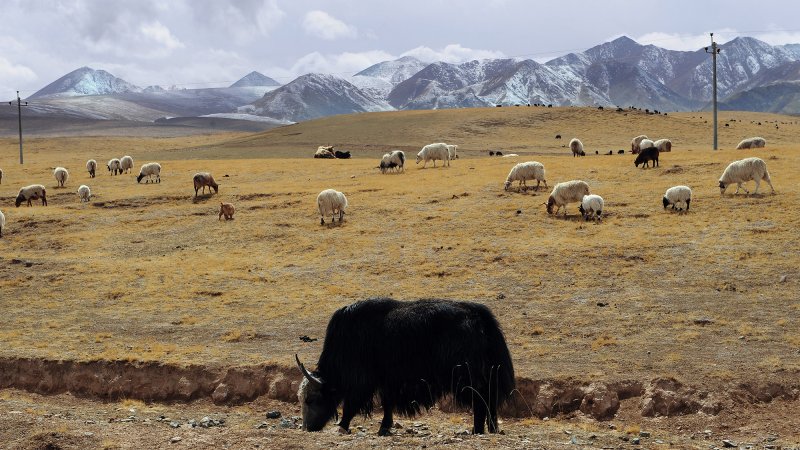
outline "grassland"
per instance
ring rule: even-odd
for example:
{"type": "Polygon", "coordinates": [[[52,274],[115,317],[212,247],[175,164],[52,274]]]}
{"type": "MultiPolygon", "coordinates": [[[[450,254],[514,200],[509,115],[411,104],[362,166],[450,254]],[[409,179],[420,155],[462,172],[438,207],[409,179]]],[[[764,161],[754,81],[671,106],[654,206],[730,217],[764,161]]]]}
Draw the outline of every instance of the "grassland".
{"type": "Polygon", "coordinates": [[[479,300],[493,308],[506,332],[518,375],[534,378],[566,377],[593,380],[671,376],[701,384],[777,378],[797,382],[800,371],[798,280],[800,211],[797,207],[800,148],[796,118],[753,113],[720,113],[720,152],[710,151],[709,113],[685,113],[663,116],[574,108],[496,108],[368,114],[327,118],[254,135],[222,134],[166,138],[82,137],[28,138],[25,166],[18,166],[16,140],[0,140],[0,167],[6,172],[0,190],[7,226],[0,241],[1,355],[76,360],[117,359],[232,365],[270,361],[291,365],[293,352],[312,362],[319,353],[326,322],[335,309],[367,296],[436,297],[479,300]],[[546,165],[548,184],[581,178],[606,200],[607,217],[602,224],[582,223],[573,204],[566,219],[547,216],[542,205],[549,191],[505,192],[501,186],[512,164],[532,158],[546,165]],[[778,194],[720,196],[716,181],[729,161],[755,155],[766,160],[778,194]],[[671,137],[675,150],[662,155],[660,169],[635,169],[631,155],[601,155],[609,150],[628,149],[631,136],[671,137]],[[161,161],[162,184],[135,184],[135,174],[112,177],[102,167],[106,160],[130,153],[137,163],[161,161]],[[317,192],[332,187],[347,193],[350,204],[344,225],[320,226],[315,204],[317,192]],[[458,143],[461,157],[448,168],[424,169],[413,164],[415,149],[435,140],[458,143]],[[689,215],[671,214],[660,207],[664,190],[679,183],[691,186],[696,194],[689,215]],[[379,175],[376,157],[389,148],[404,148],[411,159],[404,174],[379,175]],[[12,207],[18,188],[35,182],[47,185],[49,206],[12,207]],[[213,172],[221,186],[219,194],[193,199],[192,174],[201,170],[213,172]],[[318,144],[333,144],[356,155],[352,160],[315,160],[310,157],[318,144]],[[767,149],[732,150],[741,138],[758,135],[768,139],[767,149]],[[581,137],[589,155],[573,159],[563,145],[573,136],[581,137]],[[234,221],[217,221],[219,201],[230,201],[238,207],[234,221]],[[66,166],[72,174],[65,189],[56,189],[51,167],[66,166]],[[89,179],[83,167],[89,157],[102,162],[98,178],[89,179]],[[90,204],[81,204],[75,192],[85,182],[96,195],[90,204]],[[487,150],[519,153],[517,158],[488,157],[487,150]],[[298,340],[300,334],[321,339],[310,344],[298,340]],[[703,327],[695,319],[710,319],[703,327]]]}

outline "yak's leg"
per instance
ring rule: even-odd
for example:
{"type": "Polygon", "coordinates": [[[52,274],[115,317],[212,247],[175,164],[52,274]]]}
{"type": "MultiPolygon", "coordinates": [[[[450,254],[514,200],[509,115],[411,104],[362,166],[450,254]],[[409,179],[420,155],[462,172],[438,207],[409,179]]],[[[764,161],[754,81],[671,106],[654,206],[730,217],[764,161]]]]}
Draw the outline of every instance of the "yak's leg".
{"type": "Polygon", "coordinates": [[[380,436],[387,436],[391,435],[391,430],[394,424],[393,415],[394,401],[386,396],[382,394],[381,397],[381,401],[384,413],[380,426],[378,434],[380,436]]]}
{"type": "Polygon", "coordinates": [[[486,410],[486,406],[481,399],[477,399],[474,405],[474,409],[473,413],[474,417],[473,426],[473,434],[484,434],[485,430],[486,416],[487,412],[486,410]]]}
{"type": "Polygon", "coordinates": [[[353,407],[351,403],[345,401],[343,405],[342,417],[339,423],[339,432],[343,434],[350,434],[349,426],[351,421],[357,413],[357,408],[353,407]]]}

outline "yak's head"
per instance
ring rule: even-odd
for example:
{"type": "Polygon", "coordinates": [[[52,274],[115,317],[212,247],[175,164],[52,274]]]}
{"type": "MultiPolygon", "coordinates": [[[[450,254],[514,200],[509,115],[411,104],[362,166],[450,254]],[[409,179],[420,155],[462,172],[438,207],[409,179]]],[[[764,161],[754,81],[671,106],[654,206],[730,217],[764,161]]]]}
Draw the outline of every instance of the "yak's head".
{"type": "Polygon", "coordinates": [[[635,160],[634,163],[636,168],[637,167],[640,166],[639,165],[644,163],[644,158],[642,157],[642,153],[639,153],[639,154],[635,160]]]}
{"type": "Polygon", "coordinates": [[[141,179],[143,179],[145,175],[141,173],[137,176],[137,184],[140,183],[141,179]]]}
{"type": "Polygon", "coordinates": [[[719,182],[719,186],[721,194],[723,196],[727,187],[726,183],[720,180],[719,182]]]}
{"type": "Polygon", "coordinates": [[[327,423],[337,415],[337,403],[330,389],[317,373],[310,373],[304,366],[296,355],[297,364],[304,376],[298,390],[298,397],[301,407],[301,412],[303,420],[303,430],[308,431],[321,431],[327,423]]]}

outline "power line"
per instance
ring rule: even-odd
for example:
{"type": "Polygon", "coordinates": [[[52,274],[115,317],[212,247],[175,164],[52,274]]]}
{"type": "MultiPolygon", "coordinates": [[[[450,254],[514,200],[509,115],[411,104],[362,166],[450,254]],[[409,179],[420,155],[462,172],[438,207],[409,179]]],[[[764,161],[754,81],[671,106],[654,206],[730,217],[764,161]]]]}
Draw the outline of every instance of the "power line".
{"type": "Polygon", "coordinates": [[[717,120],[717,55],[721,52],[713,38],[714,32],[710,33],[711,41],[711,51],[709,51],[709,46],[704,48],[705,52],[712,55],[712,68],[713,77],[712,75],[713,95],[713,150],[718,150],[717,120]]]}

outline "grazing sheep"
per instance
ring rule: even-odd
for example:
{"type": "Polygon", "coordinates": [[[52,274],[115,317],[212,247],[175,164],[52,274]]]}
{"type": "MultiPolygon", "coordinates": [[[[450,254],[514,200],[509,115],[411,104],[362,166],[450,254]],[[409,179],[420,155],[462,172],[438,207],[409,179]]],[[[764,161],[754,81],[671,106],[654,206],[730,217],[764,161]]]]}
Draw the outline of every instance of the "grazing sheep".
{"type": "Polygon", "coordinates": [[[643,151],[644,149],[649,148],[654,146],[654,142],[651,140],[646,138],[641,141],[639,145],[639,152],[643,151]]]}
{"type": "Polygon", "coordinates": [[[117,173],[122,174],[121,164],[119,159],[115,158],[108,161],[107,166],[108,170],[112,172],[112,176],[116,175],[117,173]]]}
{"type": "Polygon", "coordinates": [[[333,189],[325,189],[318,195],[317,200],[318,207],[321,217],[321,225],[325,225],[324,218],[327,214],[332,216],[332,222],[335,222],[337,212],[340,220],[338,221],[343,222],[344,211],[348,205],[347,199],[344,194],[333,189]]]}
{"type": "Polygon", "coordinates": [[[195,191],[195,197],[199,196],[198,195],[198,191],[202,188],[202,193],[205,194],[205,188],[208,187],[210,193],[212,188],[214,189],[214,193],[218,193],[219,185],[215,181],[213,177],[210,173],[206,172],[198,172],[193,177],[193,183],[195,191]]]}
{"type": "Polygon", "coordinates": [[[554,214],[552,206],[556,206],[555,214],[557,215],[559,210],[564,207],[564,216],[566,216],[566,205],[570,203],[582,202],[584,195],[590,195],[589,185],[585,182],[580,180],[573,180],[566,182],[558,183],[554,188],[549,197],[546,204],[548,214],[554,214]]]}
{"type": "Polygon", "coordinates": [[[689,210],[692,194],[691,189],[687,186],[680,185],[669,188],[665,193],[662,201],[664,209],[671,205],[672,209],[681,212],[687,211],[689,210]]]}
{"type": "Polygon", "coordinates": [[[20,189],[17,198],[16,196],[15,206],[19,207],[23,201],[27,201],[28,207],[32,206],[31,200],[41,199],[43,206],[47,206],[46,193],[45,186],[39,184],[26,186],[20,189]]]}
{"type": "Polygon", "coordinates": [[[494,151],[489,151],[489,156],[494,156],[494,151]]]}
{"type": "Polygon", "coordinates": [[[137,177],[137,185],[145,176],[149,177],[146,183],[152,181],[152,176],[155,176],[156,178],[154,182],[160,183],[160,174],[161,168],[160,164],[154,162],[144,164],[141,168],[139,175],[137,177]]]}
{"type": "Polygon", "coordinates": [[[752,137],[743,140],[738,144],[736,148],[739,149],[762,148],[764,148],[766,144],[766,139],[759,137],[752,137]]]}
{"type": "Polygon", "coordinates": [[[78,188],[77,193],[82,203],[83,202],[89,202],[92,196],[90,188],[86,185],[82,185],[78,188]]]}
{"type": "Polygon", "coordinates": [[[496,153],[495,151],[495,156],[503,156],[503,153],[501,151],[497,151],[496,153]]]}
{"type": "Polygon", "coordinates": [[[458,145],[447,145],[448,151],[448,153],[450,160],[458,159],[457,150],[458,145]]]}
{"type": "Polygon", "coordinates": [[[350,151],[343,151],[345,152],[339,151],[335,151],[334,154],[335,158],[340,159],[350,159],[351,157],[350,151]]]}
{"type": "Polygon", "coordinates": [[[232,220],[234,215],[235,209],[234,205],[230,203],[222,203],[221,201],[220,205],[219,220],[224,216],[226,220],[232,220]]]}
{"type": "Polygon", "coordinates": [[[332,159],[336,158],[333,146],[319,146],[317,150],[314,155],[314,158],[332,159]]]}
{"type": "MultiPolygon", "coordinates": [[[[744,182],[754,180],[756,185],[755,194],[758,194],[761,180],[766,181],[769,185],[773,194],[775,193],[766,164],[762,159],[755,157],[751,157],[730,163],[725,170],[719,180],[719,186],[722,196],[728,186],[737,182],[737,189],[734,194],[738,193],[744,182]]],[[[744,188],[746,194],[750,194],[748,190],[744,188]]]]}
{"type": "Polygon", "coordinates": [[[573,157],[580,156],[585,156],[584,148],[582,143],[579,139],[575,138],[574,138],[570,141],[569,146],[573,155],[573,157]]]}
{"type": "Polygon", "coordinates": [[[55,167],[53,174],[57,182],[59,187],[64,187],[65,184],[69,176],[67,169],[60,167],[55,167]]]}
{"type": "Polygon", "coordinates": [[[96,160],[93,159],[89,159],[86,164],[86,168],[90,176],[90,178],[94,178],[96,173],[97,164],[96,160]]]}
{"type": "Polygon", "coordinates": [[[2,237],[2,232],[5,226],[5,217],[1,210],[0,213],[0,237],[2,237]]]}
{"type": "Polygon", "coordinates": [[[398,150],[394,150],[390,152],[385,154],[384,154],[381,160],[379,167],[381,173],[385,173],[391,169],[395,169],[399,171],[404,171],[405,155],[403,151],[398,150]]]}
{"type": "Polygon", "coordinates": [[[620,154],[624,154],[624,150],[623,149],[619,149],[617,153],[620,154]]]}
{"type": "Polygon", "coordinates": [[[645,139],[648,139],[646,135],[640,135],[632,139],[631,144],[631,152],[634,154],[638,154],[641,149],[641,141],[645,139]]]}
{"type": "Polygon", "coordinates": [[[601,222],[602,218],[602,213],[604,206],[604,201],[602,197],[598,195],[593,194],[589,195],[584,195],[578,209],[586,222],[591,218],[601,222]]]}
{"type": "Polygon", "coordinates": [[[655,141],[654,140],[653,147],[654,145],[657,149],[658,147],[659,152],[671,152],[672,142],[668,139],[660,139],[655,141]]]}
{"type": "Polygon", "coordinates": [[[125,173],[129,173],[133,169],[134,165],[134,162],[132,157],[127,155],[123,156],[120,160],[120,171],[125,173]]]}
{"type": "Polygon", "coordinates": [[[534,190],[538,190],[541,182],[544,182],[545,187],[548,188],[545,176],[545,169],[542,163],[535,161],[530,161],[528,162],[518,163],[510,171],[504,185],[506,192],[514,181],[519,181],[519,191],[526,190],[527,190],[526,180],[537,180],[537,184],[534,190]]]}
{"type": "Polygon", "coordinates": [[[634,163],[637,168],[641,164],[643,164],[643,168],[649,167],[649,162],[653,160],[653,167],[659,166],[659,150],[655,147],[652,146],[648,147],[644,147],[639,153],[636,158],[634,163]]]}
{"type": "Polygon", "coordinates": [[[435,168],[436,166],[436,160],[443,160],[443,165],[450,166],[450,159],[447,144],[441,143],[432,143],[434,144],[429,144],[423,147],[421,151],[417,154],[416,163],[417,165],[420,161],[424,161],[423,169],[427,163],[427,162],[432,160],[435,168]]]}
{"type": "Polygon", "coordinates": [[[503,158],[516,157],[520,156],[519,155],[515,153],[509,153],[511,154],[506,154],[502,155],[503,158]]]}

